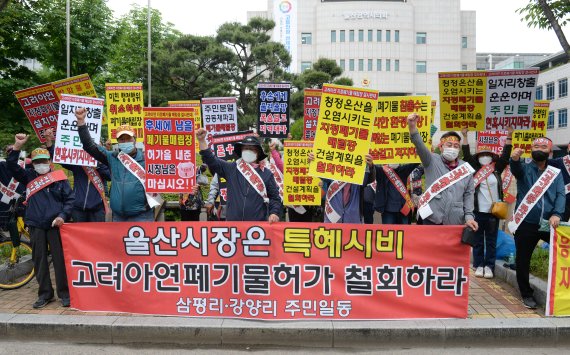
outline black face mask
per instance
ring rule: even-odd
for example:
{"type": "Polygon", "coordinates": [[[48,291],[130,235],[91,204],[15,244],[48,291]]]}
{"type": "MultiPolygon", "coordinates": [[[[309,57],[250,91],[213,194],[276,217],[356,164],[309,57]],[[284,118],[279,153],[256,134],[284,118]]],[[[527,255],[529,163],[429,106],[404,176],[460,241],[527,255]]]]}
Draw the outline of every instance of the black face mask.
{"type": "Polygon", "coordinates": [[[541,151],[532,151],[531,154],[533,160],[538,162],[542,162],[548,159],[548,153],[541,151]]]}

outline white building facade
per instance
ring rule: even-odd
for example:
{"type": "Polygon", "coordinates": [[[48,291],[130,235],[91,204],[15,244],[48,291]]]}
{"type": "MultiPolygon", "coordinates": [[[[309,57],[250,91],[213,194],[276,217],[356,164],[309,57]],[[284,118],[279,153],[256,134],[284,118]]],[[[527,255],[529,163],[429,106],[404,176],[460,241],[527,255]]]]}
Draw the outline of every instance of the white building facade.
{"type": "Polygon", "coordinates": [[[277,23],[272,38],[282,43],[288,48],[293,58],[291,71],[299,73],[308,68],[320,58],[334,59],[344,71],[342,75],[352,78],[355,86],[377,89],[384,95],[428,95],[437,100],[439,95],[438,84],[438,71],[476,70],[476,38],[475,11],[460,11],[460,0],[357,1],[325,0],[268,0],[268,12],[250,12],[247,17],[260,16],[271,18],[277,23]]]}

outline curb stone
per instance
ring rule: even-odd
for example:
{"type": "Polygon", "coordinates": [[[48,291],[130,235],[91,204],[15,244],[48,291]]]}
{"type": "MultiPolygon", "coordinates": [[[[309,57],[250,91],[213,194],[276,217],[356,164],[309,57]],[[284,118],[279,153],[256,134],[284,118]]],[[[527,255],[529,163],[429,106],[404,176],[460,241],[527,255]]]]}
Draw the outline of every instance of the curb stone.
{"type": "MultiPolygon", "coordinates": [[[[531,286],[534,290],[534,297],[537,303],[542,306],[546,306],[547,292],[547,282],[531,274],[530,273],[529,281],[531,286]]],[[[495,264],[495,277],[496,277],[506,282],[518,291],[518,284],[516,278],[516,271],[509,268],[504,267],[503,264],[506,263],[502,260],[498,260],[495,264]]],[[[517,297],[520,299],[520,296],[517,297]]]]}

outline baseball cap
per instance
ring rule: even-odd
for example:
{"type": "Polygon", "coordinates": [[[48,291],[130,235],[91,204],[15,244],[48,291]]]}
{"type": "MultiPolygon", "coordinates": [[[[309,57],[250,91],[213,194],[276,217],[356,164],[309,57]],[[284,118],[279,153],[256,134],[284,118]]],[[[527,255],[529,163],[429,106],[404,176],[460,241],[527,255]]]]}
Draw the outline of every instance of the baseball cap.
{"type": "Polygon", "coordinates": [[[117,132],[116,136],[117,138],[124,134],[126,134],[132,137],[136,136],[135,135],[135,132],[131,125],[122,125],[117,128],[117,132]]]}
{"type": "Polygon", "coordinates": [[[31,159],[32,161],[40,159],[50,159],[50,154],[48,150],[44,148],[37,148],[33,150],[31,154],[31,159]]]}

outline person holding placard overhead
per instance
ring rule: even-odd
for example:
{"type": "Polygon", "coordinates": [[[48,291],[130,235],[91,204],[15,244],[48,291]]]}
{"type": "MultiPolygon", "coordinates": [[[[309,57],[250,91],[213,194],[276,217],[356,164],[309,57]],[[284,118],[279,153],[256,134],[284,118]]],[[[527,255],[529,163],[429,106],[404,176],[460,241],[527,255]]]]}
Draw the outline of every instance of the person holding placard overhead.
{"type": "Polygon", "coordinates": [[[119,152],[109,151],[105,148],[96,144],[91,137],[87,128],[85,120],[87,113],[86,109],[79,107],[75,112],[79,136],[84,150],[99,162],[108,166],[111,171],[111,180],[110,205],[113,215],[113,222],[136,221],[154,221],[153,207],[158,204],[151,196],[145,193],[144,179],[145,175],[145,159],[143,151],[135,147],[136,138],[134,129],[128,125],[119,126],[116,134],[119,148],[119,152]]]}
{"type": "Polygon", "coordinates": [[[440,139],[439,148],[442,154],[431,153],[424,143],[417,129],[417,123],[420,117],[417,113],[411,113],[407,119],[408,127],[412,141],[415,146],[425,171],[427,189],[420,198],[418,204],[418,212],[422,219],[424,225],[465,225],[475,231],[479,228],[474,216],[474,186],[473,177],[474,169],[468,164],[458,158],[461,139],[458,133],[452,131],[444,133],[440,139]]]}
{"type": "Polygon", "coordinates": [[[529,281],[530,259],[537,243],[540,239],[550,242],[550,227],[554,228],[558,227],[565,208],[565,195],[563,179],[559,169],[548,163],[548,157],[552,150],[552,141],[545,137],[534,139],[531,149],[532,162],[524,163],[520,156],[525,152],[519,148],[514,149],[510,162],[511,172],[517,180],[517,194],[516,209],[511,220],[508,224],[509,231],[514,234],[516,249],[516,277],[524,306],[532,309],[537,307],[529,281]]]}

